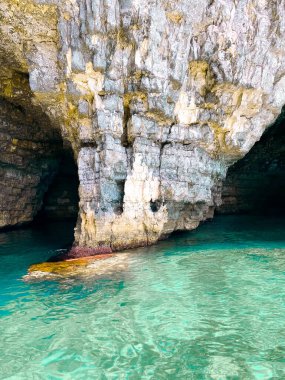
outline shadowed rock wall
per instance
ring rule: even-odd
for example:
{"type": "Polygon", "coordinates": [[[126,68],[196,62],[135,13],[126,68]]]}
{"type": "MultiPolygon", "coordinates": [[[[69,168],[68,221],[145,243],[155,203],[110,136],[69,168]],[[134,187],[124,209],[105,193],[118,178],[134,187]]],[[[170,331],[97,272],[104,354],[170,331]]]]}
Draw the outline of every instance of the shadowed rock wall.
{"type": "Polygon", "coordinates": [[[2,96],[34,111],[39,106],[50,119],[50,125],[59,130],[65,143],[70,143],[78,163],[80,203],[75,243],[84,247],[109,247],[114,250],[132,246],[151,244],[175,230],[196,228],[200,221],[212,216],[214,208],[221,203],[221,184],[230,165],[242,158],[260,138],[267,127],[277,118],[285,101],[285,39],[284,0],[228,0],[128,1],[106,0],[54,0],[22,1],[2,0],[0,7],[0,35],[3,41],[0,52],[2,67],[2,96]],[[19,73],[29,74],[28,83],[31,102],[23,100],[19,73]]]}
{"type": "Polygon", "coordinates": [[[4,100],[0,98],[0,184],[1,188],[0,197],[0,227],[4,227],[13,226],[32,221],[41,206],[43,196],[52,180],[53,176],[59,167],[57,161],[58,153],[61,149],[61,140],[59,134],[51,128],[43,128],[43,126],[38,124],[20,107],[16,107],[4,100]]]}
{"type": "Polygon", "coordinates": [[[283,111],[275,124],[263,135],[261,139],[244,158],[229,169],[223,188],[222,195],[222,205],[218,208],[218,212],[225,213],[240,213],[285,214],[285,200],[284,196],[285,192],[285,120],[283,111]]]}
{"type": "Polygon", "coordinates": [[[74,161],[73,157],[69,151],[64,151],[60,157],[58,170],[44,197],[42,208],[38,216],[40,220],[46,221],[47,220],[62,220],[71,219],[76,221],[78,214],[78,207],[79,201],[78,190],[79,184],[77,164],[74,161]]]}

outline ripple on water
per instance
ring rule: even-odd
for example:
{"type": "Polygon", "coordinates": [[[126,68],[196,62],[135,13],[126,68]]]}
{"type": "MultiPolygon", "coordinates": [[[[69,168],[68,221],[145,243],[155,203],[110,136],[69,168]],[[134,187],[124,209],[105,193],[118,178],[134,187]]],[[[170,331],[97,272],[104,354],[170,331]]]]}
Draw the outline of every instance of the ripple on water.
{"type": "Polygon", "coordinates": [[[0,379],[203,379],[285,379],[285,334],[284,326],[285,304],[285,239],[283,234],[285,223],[279,220],[258,220],[253,218],[223,217],[210,224],[206,224],[196,231],[179,235],[150,248],[134,250],[124,254],[128,266],[121,267],[119,271],[93,272],[83,276],[67,276],[58,280],[29,283],[20,281],[31,264],[48,258],[54,250],[66,243],[61,229],[58,238],[51,240],[45,234],[31,230],[18,231],[0,234],[1,277],[0,318],[0,379]]]}

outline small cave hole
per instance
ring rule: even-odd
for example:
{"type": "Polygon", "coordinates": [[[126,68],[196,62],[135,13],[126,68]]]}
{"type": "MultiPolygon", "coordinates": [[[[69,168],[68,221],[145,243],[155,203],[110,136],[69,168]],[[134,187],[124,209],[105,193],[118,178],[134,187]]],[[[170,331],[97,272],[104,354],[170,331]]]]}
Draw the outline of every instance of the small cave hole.
{"type": "Polygon", "coordinates": [[[121,215],[123,212],[123,206],[125,190],[125,180],[120,180],[116,181],[116,189],[115,200],[113,204],[113,210],[116,215],[121,215]]]}
{"type": "Polygon", "coordinates": [[[153,213],[154,213],[158,212],[160,208],[162,203],[161,202],[160,200],[154,200],[156,201],[151,200],[150,203],[150,208],[153,213]]]}

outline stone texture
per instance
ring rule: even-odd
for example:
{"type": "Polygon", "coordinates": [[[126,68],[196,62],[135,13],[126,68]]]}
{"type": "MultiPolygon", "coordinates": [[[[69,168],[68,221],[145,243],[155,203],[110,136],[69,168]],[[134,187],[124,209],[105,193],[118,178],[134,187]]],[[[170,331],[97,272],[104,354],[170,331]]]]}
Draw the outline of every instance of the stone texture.
{"type": "Polygon", "coordinates": [[[37,123],[20,108],[16,108],[11,104],[0,98],[0,184],[1,188],[0,199],[0,227],[7,227],[21,224],[32,221],[37,212],[41,206],[43,196],[49,185],[58,167],[57,156],[60,145],[60,136],[51,128],[44,128],[37,123]]]}
{"type": "Polygon", "coordinates": [[[0,6],[0,35],[3,42],[0,51],[2,97],[29,110],[36,117],[39,106],[48,117],[51,127],[60,130],[65,144],[70,144],[78,163],[80,207],[74,243],[83,247],[109,246],[113,250],[154,243],[175,230],[195,228],[203,220],[213,215],[214,208],[221,203],[221,185],[230,166],[244,156],[260,138],[266,129],[278,116],[285,101],[285,0],[227,0],[180,0],[176,1],[128,0],[56,0],[22,1],[2,0],[0,6]],[[25,96],[19,77],[29,78],[25,96]]]}

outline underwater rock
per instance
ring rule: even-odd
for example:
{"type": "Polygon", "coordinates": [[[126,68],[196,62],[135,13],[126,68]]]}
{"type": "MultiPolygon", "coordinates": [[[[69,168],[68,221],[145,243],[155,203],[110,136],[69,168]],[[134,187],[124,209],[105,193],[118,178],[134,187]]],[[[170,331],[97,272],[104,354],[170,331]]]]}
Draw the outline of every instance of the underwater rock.
{"type": "Polygon", "coordinates": [[[104,254],[100,255],[55,262],[45,262],[29,266],[28,274],[23,277],[23,281],[33,281],[58,280],[72,278],[91,278],[112,275],[118,272],[125,271],[128,267],[128,254],[124,253],[118,254],[104,254]]]}

